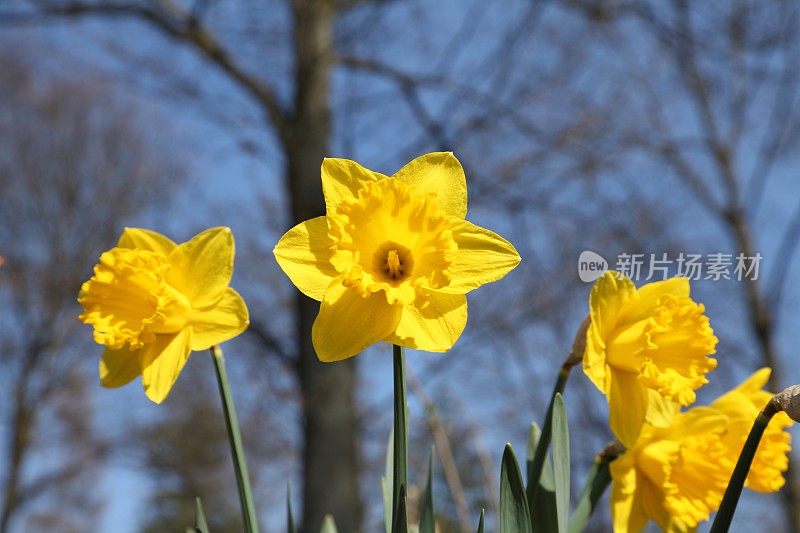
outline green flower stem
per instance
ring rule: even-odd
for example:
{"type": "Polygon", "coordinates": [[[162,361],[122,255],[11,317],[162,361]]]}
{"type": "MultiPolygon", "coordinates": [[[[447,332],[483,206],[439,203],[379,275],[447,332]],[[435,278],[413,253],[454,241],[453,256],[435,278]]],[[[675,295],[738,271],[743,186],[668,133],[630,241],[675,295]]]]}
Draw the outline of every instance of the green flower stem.
{"type": "Polygon", "coordinates": [[[547,452],[552,436],[552,423],[554,402],[557,394],[563,394],[568,377],[573,367],[582,362],[586,344],[586,335],[591,322],[590,316],[586,316],[578,327],[570,352],[560,369],[551,396],[541,434],[536,447],[533,460],[528,464],[526,493],[529,505],[534,505],[541,475],[547,452]]]}
{"type": "Polygon", "coordinates": [[[216,344],[210,349],[216,372],[230,444],[238,487],[243,520],[246,533],[258,533],[259,529],[245,457],[241,435],[225,367],[223,352],[216,344]]]}
{"type": "Polygon", "coordinates": [[[569,521],[568,533],[579,533],[584,530],[596,507],[612,480],[610,473],[610,463],[625,451],[620,443],[613,442],[597,455],[587,477],[585,484],[573,514],[569,521]]]}
{"type": "MultiPolygon", "coordinates": [[[[406,403],[406,384],[404,370],[404,348],[393,344],[394,403],[393,459],[393,513],[404,513],[406,508],[403,501],[407,487],[407,428],[406,403]]],[[[392,522],[396,528],[398,524],[404,524],[405,520],[398,520],[398,516],[393,516],[392,522]]]]}
{"type": "Polygon", "coordinates": [[[729,530],[743,487],[762,436],[772,417],[782,409],[773,398],[758,415],[748,436],[733,472],[719,509],[710,529],[710,533],[725,533],[729,530]]]}

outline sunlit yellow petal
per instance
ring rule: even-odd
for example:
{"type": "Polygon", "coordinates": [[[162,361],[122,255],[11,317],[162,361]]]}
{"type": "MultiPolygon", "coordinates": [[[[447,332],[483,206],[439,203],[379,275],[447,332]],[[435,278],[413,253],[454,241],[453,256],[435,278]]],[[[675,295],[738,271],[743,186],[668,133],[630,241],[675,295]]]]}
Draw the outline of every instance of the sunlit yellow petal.
{"type": "Polygon", "coordinates": [[[327,214],[334,212],[343,199],[352,199],[356,197],[358,190],[368,182],[386,179],[385,175],[369,170],[352,160],[337,158],[324,158],[321,169],[322,186],[326,204],[327,214]]]}
{"type": "Polygon", "coordinates": [[[610,376],[610,387],[608,393],[609,421],[612,432],[624,446],[631,447],[635,444],[644,424],[646,418],[648,397],[647,390],[639,381],[638,376],[634,373],[612,369],[610,376]]]}
{"type": "MultiPolygon", "coordinates": [[[[636,297],[636,289],[632,282],[624,277],[618,277],[612,272],[608,272],[597,280],[591,291],[589,301],[589,310],[591,321],[587,331],[587,345],[583,360],[583,368],[586,375],[599,390],[607,394],[609,385],[607,343],[614,340],[612,334],[616,327],[619,313],[628,301],[636,297]]],[[[633,371],[637,365],[629,366],[628,370],[633,371]]]]}
{"type": "Polygon", "coordinates": [[[690,294],[690,290],[689,279],[682,277],[674,277],[668,279],[649,283],[644,285],[637,290],[638,298],[634,298],[621,310],[618,320],[622,322],[634,322],[648,318],[652,315],[660,297],[666,294],[688,298],[690,294]]]}
{"type": "Polygon", "coordinates": [[[150,230],[139,228],[125,228],[118,242],[117,246],[121,248],[138,249],[151,251],[160,253],[166,256],[178,245],[165,236],[150,230]]]}
{"type": "Polygon", "coordinates": [[[408,163],[397,172],[394,177],[413,187],[420,194],[426,195],[431,194],[435,195],[438,205],[450,215],[464,219],[467,212],[467,192],[465,175],[459,160],[450,152],[434,152],[419,157],[408,163]]]}
{"type": "Polygon", "coordinates": [[[232,232],[226,227],[215,227],[202,232],[189,241],[178,246],[170,253],[169,260],[172,267],[167,276],[168,282],[186,296],[196,310],[213,306],[224,294],[232,278],[234,255],[234,240],[232,232]]]}
{"type": "Polygon", "coordinates": [[[154,342],[143,348],[143,363],[142,380],[145,392],[149,399],[158,404],[162,403],[168,395],[185,364],[191,352],[191,335],[189,329],[185,329],[175,335],[159,335],[154,342]]]}
{"type": "Polygon", "coordinates": [[[598,338],[605,342],[609,339],[616,328],[620,318],[621,312],[628,302],[636,298],[637,291],[632,281],[626,277],[618,275],[614,272],[607,272],[595,282],[590,294],[590,305],[591,327],[598,329],[598,338]]]}
{"type": "Polygon", "coordinates": [[[672,424],[675,417],[680,411],[680,406],[676,403],[664,397],[652,389],[647,389],[648,399],[648,406],[646,416],[647,423],[660,428],[668,427],[672,424]]]}
{"type": "Polygon", "coordinates": [[[457,295],[432,293],[421,306],[405,306],[395,332],[388,340],[393,343],[415,349],[433,352],[444,352],[450,349],[460,336],[464,329],[467,319],[467,303],[465,295],[457,295]]]}
{"type": "Polygon", "coordinates": [[[639,533],[645,528],[648,519],[643,510],[640,499],[641,493],[637,486],[637,472],[635,468],[635,454],[630,452],[624,454],[609,464],[612,481],[612,487],[610,501],[611,505],[613,529],[615,533],[639,533]]]}
{"type": "Polygon", "coordinates": [[[326,217],[317,217],[297,225],[285,233],[274,248],[273,253],[280,267],[297,287],[302,292],[317,301],[321,301],[327,288],[338,274],[330,262],[331,254],[326,217]]]}
{"type": "Polygon", "coordinates": [[[381,292],[363,294],[353,288],[344,286],[340,280],[336,280],[327,291],[321,305],[320,311],[312,327],[312,341],[319,359],[324,362],[338,361],[355,355],[373,343],[386,339],[393,333],[400,319],[402,309],[398,306],[392,306],[387,303],[385,295],[381,292]]]}
{"type": "Polygon", "coordinates": [[[452,234],[458,248],[448,269],[451,279],[450,284],[442,288],[442,292],[465,294],[483,284],[501,279],[520,262],[520,257],[513,245],[503,238],[491,231],[466,221],[452,218],[452,234]]]}
{"type": "Polygon", "coordinates": [[[106,349],[103,353],[99,363],[99,373],[102,386],[110,388],[120,387],[130,382],[142,373],[142,350],[132,350],[127,347],[115,350],[106,349]]]}
{"type": "Polygon", "coordinates": [[[244,301],[234,289],[228,288],[221,300],[213,307],[203,311],[196,312],[190,322],[192,331],[191,340],[191,350],[196,351],[209,349],[213,345],[222,343],[242,333],[247,327],[249,323],[249,317],[248,310],[244,301]]]}

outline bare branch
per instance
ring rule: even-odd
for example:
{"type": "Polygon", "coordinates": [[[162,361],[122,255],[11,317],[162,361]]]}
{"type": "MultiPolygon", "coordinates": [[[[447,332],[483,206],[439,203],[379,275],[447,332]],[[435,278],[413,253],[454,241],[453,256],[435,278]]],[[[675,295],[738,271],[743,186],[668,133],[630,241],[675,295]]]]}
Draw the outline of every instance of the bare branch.
{"type": "Polygon", "coordinates": [[[214,64],[255,99],[265,110],[268,118],[282,136],[285,132],[286,112],[278,101],[272,89],[246,71],[234,61],[210,30],[202,25],[196,13],[188,13],[168,0],[159,0],[159,7],[133,3],[90,4],[81,2],[72,2],[59,5],[48,4],[33,12],[0,12],[0,25],[18,25],[42,23],[54,18],[104,17],[109,18],[137,18],[151,25],[173,39],[192,46],[208,60],[214,64]]]}

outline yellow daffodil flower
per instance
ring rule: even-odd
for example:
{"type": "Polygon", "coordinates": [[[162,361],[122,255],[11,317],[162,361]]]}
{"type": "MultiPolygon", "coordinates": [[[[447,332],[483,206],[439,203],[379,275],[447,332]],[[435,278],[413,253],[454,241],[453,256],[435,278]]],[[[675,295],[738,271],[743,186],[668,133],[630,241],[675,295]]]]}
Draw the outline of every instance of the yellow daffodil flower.
{"type": "Polygon", "coordinates": [[[326,158],[321,169],[326,215],[306,221],[289,230],[276,245],[274,253],[279,265],[301,292],[323,303],[312,330],[313,344],[320,360],[327,362],[345,359],[382,340],[420,350],[443,352],[451,348],[463,331],[467,318],[466,293],[485,283],[498,280],[516,266],[520,259],[514,247],[499,235],[464,220],[467,210],[466,178],[459,162],[451,153],[431,153],[413,160],[391,177],[369,170],[351,160],[326,158]]]}
{"type": "MultiPolygon", "coordinates": [[[[774,395],[762,389],[766,384],[772,371],[768,368],[762,368],[756,372],[734,389],[728,392],[713,402],[710,406],[728,417],[728,430],[723,437],[732,462],[737,460],[756,417],[774,395]]],[[[791,435],[785,430],[794,423],[785,412],[779,412],[772,418],[763,435],[746,481],[745,486],[755,491],[767,493],[779,490],[784,484],[783,473],[788,469],[789,461],[788,454],[791,448],[791,435]]]]}
{"type": "Polygon", "coordinates": [[[237,292],[228,286],[233,272],[234,238],[229,228],[219,227],[204,231],[185,243],[178,245],[163,235],[145,229],[125,228],[116,247],[102,254],[91,279],[82,285],[78,300],[85,312],[78,319],[94,328],[94,341],[106,347],[99,364],[100,383],[106,387],[121,387],[141,375],[145,393],[154,403],[161,403],[166,398],[192,351],[204,350],[234,337],[246,329],[249,322],[247,306],[237,292]]]}
{"type": "MultiPolygon", "coordinates": [[[[645,423],[636,444],[609,465],[613,482],[611,500],[614,529],[615,533],[634,533],[642,531],[649,520],[655,521],[665,532],[692,532],[697,525],[718,509],[744,442],[758,413],[773,395],[761,389],[769,375],[769,369],[762,369],[706,407],[696,407],[674,415],[669,426],[660,428],[645,423]]],[[[770,423],[754,458],[747,481],[748,487],[761,492],[777,491],[783,484],[782,473],[788,466],[790,436],[785,429],[792,423],[784,413],[779,413],[770,423]]]]}
{"type": "Polygon", "coordinates": [[[695,401],[695,390],[707,382],[705,375],[716,367],[716,360],[707,356],[714,353],[717,340],[704,313],[704,306],[691,300],[689,283],[686,278],[675,278],[645,285],[637,290],[631,280],[614,272],[607,272],[597,280],[590,294],[590,313],[591,323],[587,332],[587,345],[583,363],[584,373],[607,396],[611,429],[623,445],[630,446],[636,441],[645,419],[656,425],[663,425],[664,414],[654,408],[664,404],[652,400],[659,396],[683,406],[689,405],[695,401]]]}
{"type": "Polygon", "coordinates": [[[676,416],[672,425],[666,428],[657,428],[648,424],[643,426],[638,442],[610,464],[612,480],[611,507],[615,533],[636,533],[643,530],[649,520],[654,520],[666,533],[693,531],[696,526],[718,508],[734,465],[729,458],[723,441],[727,420],[723,414],[706,407],[698,407],[676,416]]]}

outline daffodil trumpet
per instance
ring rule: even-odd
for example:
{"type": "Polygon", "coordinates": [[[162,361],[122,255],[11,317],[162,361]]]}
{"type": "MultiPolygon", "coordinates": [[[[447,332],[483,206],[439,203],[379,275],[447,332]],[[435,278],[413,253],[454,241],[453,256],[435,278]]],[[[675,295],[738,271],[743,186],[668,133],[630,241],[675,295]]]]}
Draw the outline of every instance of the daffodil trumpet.
{"type": "Polygon", "coordinates": [[[591,318],[588,316],[580,323],[569,354],[563,363],[557,376],[550,399],[540,437],[536,447],[533,459],[528,466],[526,492],[529,503],[532,504],[535,500],[544,463],[552,435],[552,423],[554,402],[557,394],[563,394],[569,375],[573,367],[582,362],[586,346],[586,337],[591,318]]]}
{"type": "Polygon", "coordinates": [[[234,464],[243,522],[246,533],[258,533],[259,529],[257,515],[252,492],[241,434],[225,366],[224,355],[219,346],[215,345],[210,348],[218,383],[232,456],[234,464]]]}

